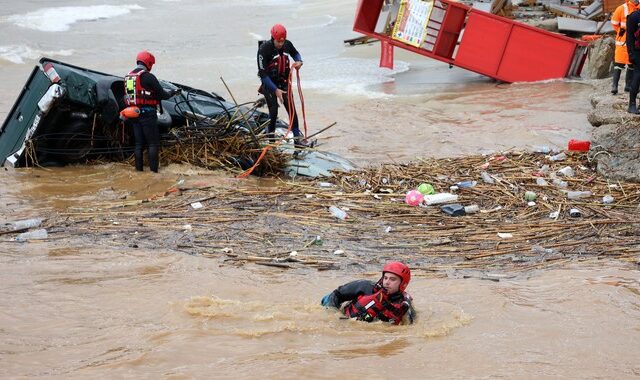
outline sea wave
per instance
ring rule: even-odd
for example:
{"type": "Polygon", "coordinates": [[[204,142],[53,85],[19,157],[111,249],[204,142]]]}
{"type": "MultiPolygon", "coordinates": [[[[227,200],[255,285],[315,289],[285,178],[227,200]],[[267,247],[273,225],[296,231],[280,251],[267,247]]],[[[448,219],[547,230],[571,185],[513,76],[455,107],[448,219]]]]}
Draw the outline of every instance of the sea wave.
{"type": "Polygon", "coordinates": [[[370,98],[380,98],[391,97],[394,95],[373,89],[372,86],[393,82],[395,75],[409,70],[409,63],[396,60],[394,69],[383,68],[379,67],[377,59],[352,58],[332,58],[321,61],[317,61],[312,64],[304,66],[302,85],[304,89],[312,89],[320,92],[351,96],[364,96],[370,98]]]}
{"type": "Polygon", "coordinates": [[[73,54],[74,50],[65,50],[49,51],[37,49],[34,49],[26,45],[8,45],[4,46],[0,46],[0,60],[7,61],[16,64],[24,64],[26,60],[34,60],[39,58],[42,56],[69,56],[73,54]]]}
{"type": "Polygon", "coordinates": [[[115,17],[127,14],[135,10],[145,9],[137,4],[132,5],[101,5],[89,6],[67,7],[57,7],[43,8],[29,13],[12,15],[8,17],[8,21],[13,23],[18,26],[48,32],[57,32],[69,30],[70,26],[75,23],[81,21],[90,21],[115,17]]]}

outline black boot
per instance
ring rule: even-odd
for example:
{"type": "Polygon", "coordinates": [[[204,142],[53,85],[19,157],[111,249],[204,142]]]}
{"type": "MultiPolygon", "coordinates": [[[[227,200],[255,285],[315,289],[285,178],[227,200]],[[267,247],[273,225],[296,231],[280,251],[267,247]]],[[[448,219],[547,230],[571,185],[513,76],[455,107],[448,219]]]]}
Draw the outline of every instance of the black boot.
{"type": "Polygon", "coordinates": [[[618,85],[622,70],[617,67],[615,67],[613,72],[612,83],[611,93],[614,95],[618,95],[618,85]]]}
{"type": "Polygon", "coordinates": [[[142,149],[140,149],[136,148],[134,152],[135,162],[135,167],[137,171],[143,171],[143,153],[142,149]]]}
{"type": "Polygon", "coordinates": [[[631,84],[634,73],[634,68],[630,67],[628,68],[627,69],[625,79],[625,86],[624,90],[625,92],[629,92],[631,87],[631,84]]]}
{"type": "Polygon", "coordinates": [[[637,114],[639,113],[637,107],[636,101],[636,97],[635,96],[633,97],[630,96],[628,111],[629,113],[633,114],[637,114]]]}

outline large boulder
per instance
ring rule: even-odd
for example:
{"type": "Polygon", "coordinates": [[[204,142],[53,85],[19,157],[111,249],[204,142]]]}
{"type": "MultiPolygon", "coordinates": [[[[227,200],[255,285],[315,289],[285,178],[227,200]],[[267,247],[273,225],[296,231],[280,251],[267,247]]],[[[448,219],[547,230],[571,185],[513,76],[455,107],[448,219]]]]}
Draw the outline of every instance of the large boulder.
{"type": "Polygon", "coordinates": [[[593,109],[587,116],[590,123],[595,127],[592,132],[592,143],[589,155],[596,164],[598,172],[609,179],[633,182],[640,182],[640,115],[634,115],[627,112],[629,97],[628,93],[623,92],[614,96],[610,92],[610,80],[595,80],[590,82],[594,85],[594,93],[590,99],[593,109]]]}
{"type": "Polygon", "coordinates": [[[640,182],[640,116],[635,116],[635,119],[625,123],[611,124],[603,125],[593,131],[592,142],[593,140],[591,155],[597,163],[597,168],[598,172],[610,179],[634,182],[640,182]]]}
{"type": "Polygon", "coordinates": [[[615,40],[611,37],[604,37],[590,43],[588,57],[587,77],[591,79],[600,79],[610,77],[613,63],[615,44],[615,40]]]}
{"type": "Polygon", "coordinates": [[[588,120],[592,126],[597,127],[608,124],[626,124],[631,123],[640,118],[639,116],[634,115],[627,113],[628,103],[628,94],[624,93],[614,96],[609,93],[603,91],[592,95],[590,100],[593,108],[587,115],[588,120]]]}

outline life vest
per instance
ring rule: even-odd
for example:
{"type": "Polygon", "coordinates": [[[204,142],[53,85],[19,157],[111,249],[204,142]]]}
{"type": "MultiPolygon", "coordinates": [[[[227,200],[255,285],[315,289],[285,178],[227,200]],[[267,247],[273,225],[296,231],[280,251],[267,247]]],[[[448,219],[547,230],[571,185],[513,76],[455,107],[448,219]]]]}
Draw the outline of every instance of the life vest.
{"type": "Polygon", "coordinates": [[[290,63],[289,56],[285,54],[277,54],[272,60],[266,68],[266,70],[269,76],[274,82],[277,85],[282,85],[286,86],[288,83],[289,74],[290,70],[290,63]]]}
{"type": "Polygon", "coordinates": [[[389,322],[397,325],[401,323],[403,317],[410,307],[410,296],[403,292],[402,294],[389,296],[382,288],[373,294],[369,295],[362,295],[356,300],[346,306],[343,313],[348,317],[367,322],[371,322],[377,319],[385,322],[389,322]]]}
{"type": "Polygon", "coordinates": [[[144,88],[141,83],[141,74],[147,71],[135,69],[125,76],[124,82],[125,84],[125,102],[127,106],[157,106],[159,102],[155,93],[144,88]]]}

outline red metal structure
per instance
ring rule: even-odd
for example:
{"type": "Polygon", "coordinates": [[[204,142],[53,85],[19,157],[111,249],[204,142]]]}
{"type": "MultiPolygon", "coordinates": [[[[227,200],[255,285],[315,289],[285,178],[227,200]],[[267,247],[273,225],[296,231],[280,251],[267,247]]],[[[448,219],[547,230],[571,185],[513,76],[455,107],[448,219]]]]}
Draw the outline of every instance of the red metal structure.
{"type": "Polygon", "coordinates": [[[394,46],[398,47],[506,82],[536,81],[579,76],[586,58],[587,43],[485,12],[451,0],[434,0],[430,3],[418,0],[396,0],[392,2],[381,0],[360,0],[354,24],[354,31],[382,41],[383,54],[382,65],[385,57],[394,46]],[[397,32],[396,24],[405,24],[407,17],[417,18],[415,14],[418,7],[427,8],[429,12],[424,15],[424,29],[418,30],[417,34],[425,32],[422,39],[412,39],[397,32]],[[399,7],[401,16],[397,17],[399,7]],[[383,20],[386,13],[387,23],[383,20]],[[416,6],[411,10],[412,2],[416,6]],[[396,13],[392,13],[395,5],[396,13]]]}

